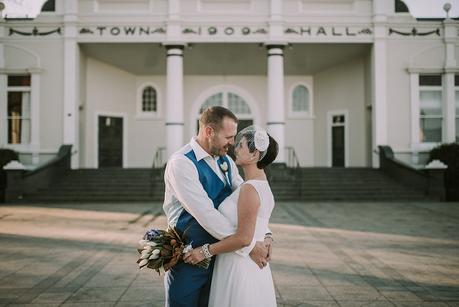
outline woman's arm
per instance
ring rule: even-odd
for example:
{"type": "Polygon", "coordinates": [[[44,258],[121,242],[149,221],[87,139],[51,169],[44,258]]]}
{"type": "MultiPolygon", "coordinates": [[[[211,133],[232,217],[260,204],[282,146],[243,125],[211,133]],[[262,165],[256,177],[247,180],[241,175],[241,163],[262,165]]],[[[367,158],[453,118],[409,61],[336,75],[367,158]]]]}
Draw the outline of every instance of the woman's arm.
{"type": "MultiPolygon", "coordinates": [[[[249,245],[252,241],[255,230],[257,216],[260,205],[260,200],[256,190],[251,184],[242,184],[237,205],[238,215],[238,225],[236,233],[216,243],[209,245],[209,252],[213,255],[234,251],[249,245]]],[[[202,261],[205,257],[201,247],[197,247],[183,257],[185,262],[194,264],[202,261]]]]}

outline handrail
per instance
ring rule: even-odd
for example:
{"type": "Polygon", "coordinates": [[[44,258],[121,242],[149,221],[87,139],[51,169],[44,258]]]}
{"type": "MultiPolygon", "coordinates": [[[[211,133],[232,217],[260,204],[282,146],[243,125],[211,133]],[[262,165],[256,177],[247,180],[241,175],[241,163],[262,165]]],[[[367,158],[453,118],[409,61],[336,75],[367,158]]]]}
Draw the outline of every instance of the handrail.
{"type": "Polygon", "coordinates": [[[166,148],[164,147],[158,147],[155,154],[152,165],[152,169],[153,167],[155,169],[164,167],[165,162],[164,161],[164,154],[166,150],[166,148]]]}
{"type": "Polygon", "coordinates": [[[287,150],[287,166],[290,167],[295,168],[299,168],[300,166],[299,160],[294,148],[295,147],[288,146],[284,148],[287,150]]]}

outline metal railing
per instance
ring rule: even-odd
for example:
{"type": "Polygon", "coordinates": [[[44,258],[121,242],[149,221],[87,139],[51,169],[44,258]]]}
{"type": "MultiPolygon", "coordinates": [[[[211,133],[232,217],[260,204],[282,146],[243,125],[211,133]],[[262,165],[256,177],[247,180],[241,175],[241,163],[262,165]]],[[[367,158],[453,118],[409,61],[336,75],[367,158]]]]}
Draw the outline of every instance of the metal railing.
{"type": "Polygon", "coordinates": [[[287,157],[286,161],[287,167],[295,168],[299,168],[300,166],[299,160],[294,148],[289,146],[290,147],[285,147],[286,153],[287,153],[287,157]]]}
{"type": "Polygon", "coordinates": [[[158,147],[154,156],[153,162],[152,164],[152,168],[160,168],[164,167],[165,162],[164,159],[166,151],[166,148],[164,147],[158,147]]]}

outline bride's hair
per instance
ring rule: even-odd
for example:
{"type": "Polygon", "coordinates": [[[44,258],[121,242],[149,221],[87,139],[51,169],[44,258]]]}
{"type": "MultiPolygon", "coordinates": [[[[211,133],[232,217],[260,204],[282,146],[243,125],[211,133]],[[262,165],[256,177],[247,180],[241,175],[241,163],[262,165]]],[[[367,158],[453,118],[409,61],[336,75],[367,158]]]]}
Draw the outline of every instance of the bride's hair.
{"type": "MultiPolygon", "coordinates": [[[[272,136],[267,133],[269,139],[269,143],[268,148],[264,151],[261,159],[257,163],[257,167],[260,169],[264,169],[275,160],[278,154],[279,148],[278,144],[272,136]]],[[[250,153],[253,153],[256,149],[255,143],[252,130],[245,132],[244,129],[238,138],[240,139],[245,138],[247,141],[247,146],[250,153]]],[[[250,126],[248,129],[253,126],[250,126]]]]}
{"type": "Polygon", "coordinates": [[[278,154],[279,148],[278,144],[272,136],[268,134],[269,140],[269,145],[265,155],[264,156],[261,160],[257,162],[257,166],[259,169],[263,169],[273,162],[276,158],[278,154]]]}

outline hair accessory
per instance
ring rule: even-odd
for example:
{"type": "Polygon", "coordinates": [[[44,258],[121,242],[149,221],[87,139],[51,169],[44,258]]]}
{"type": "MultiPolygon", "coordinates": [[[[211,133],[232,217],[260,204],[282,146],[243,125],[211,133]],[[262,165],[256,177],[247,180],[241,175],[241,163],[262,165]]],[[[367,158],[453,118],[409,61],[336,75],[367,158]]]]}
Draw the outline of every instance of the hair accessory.
{"type": "Polygon", "coordinates": [[[237,134],[236,139],[235,145],[236,147],[240,146],[242,141],[245,140],[249,150],[252,154],[256,149],[259,153],[258,161],[264,158],[266,154],[269,147],[269,135],[265,130],[257,126],[253,125],[248,127],[247,127],[242,130],[237,134]]]}
{"type": "Polygon", "coordinates": [[[255,133],[254,138],[255,148],[261,152],[267,150],[269,145],[269,138],[267,133],[263,130],[257,130],[255,133]]]}

